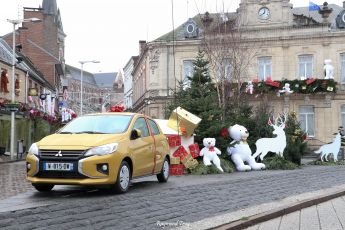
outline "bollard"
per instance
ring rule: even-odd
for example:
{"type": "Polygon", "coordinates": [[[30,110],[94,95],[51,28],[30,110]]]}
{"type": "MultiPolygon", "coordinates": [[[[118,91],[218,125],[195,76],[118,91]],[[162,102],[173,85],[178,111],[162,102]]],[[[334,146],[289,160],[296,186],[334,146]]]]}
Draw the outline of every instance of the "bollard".
{"type": "Polygon", "coordinates": [[[23,159],[22,158],[24,152],[23,145],[24,140],[17,140],[17,160],[23,159]],[[20,154],[20,159],[19,157],[20,154]]]}

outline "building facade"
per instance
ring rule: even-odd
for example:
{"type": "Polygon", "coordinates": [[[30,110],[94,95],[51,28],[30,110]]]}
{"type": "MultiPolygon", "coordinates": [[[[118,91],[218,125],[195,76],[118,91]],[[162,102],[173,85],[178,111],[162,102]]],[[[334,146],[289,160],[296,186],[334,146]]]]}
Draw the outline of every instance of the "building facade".
{"type": "Polygon", "coordinates": [[[132,110],[133,102],[133,82],[133,78],[132,73],[135,65],[137,64],[138,56],[132,56],[129,60],[125,66],[123,70],[124,72],[124,104],[127,111],[131,111],[132,110]]]}
{"type": "MultiPolygon", "coordinates": [[[[287,0],[258,1],[254,0],[242,0],[236,12],[217,14],[204,14],[188,20],[174,31],[146,44],[133,71],[133,111],[144,113],[158,118],[163,118],[165,105],[171,98],[179,83],[184,82],[187,76],[191,76],[193,69],[193,62],[199,49],[205,49],[205,36],[216,29],[223,31],[215,36],[222,36],[223,41],[232,35],[241,47],[252,50],[251,55],[241,59],[247,59],[248,64],[240,73],[242,81],[271,81],[292,80],[324,79],[324,61],[330,59],[334,68],[334,80],[337,84],[336,93],[333,89],[329,92],[319,93],[295,93],[278,95],[274,92],[270,93],[248,95],[250,100],[254,104],[265,102],[275,113],[296,112],[303,128],[308,134],[311,144],[319,145],[324,142],[330,142],[333,138],[333,133],[337,131],[339,126],[345,124],[345,89],[343,84],[345,76],[345,15],[344,7],[332,4],[325,4],[316,11],[311,11],[306,7],[293,8],[292,4],[287,0]],[[227,28],[236,28],[236,30],[227,31],[227,28]],[[210,20],[205,20],[208,15],[210,20]]],[[[226,77],[233,81],[232,73],[238,66],[234,64],[234,58],[230,54],[217,61],[223,66],[226,77]]],[[[213,78],[217,79],[217,69],[211,69],[213,78]]]]}

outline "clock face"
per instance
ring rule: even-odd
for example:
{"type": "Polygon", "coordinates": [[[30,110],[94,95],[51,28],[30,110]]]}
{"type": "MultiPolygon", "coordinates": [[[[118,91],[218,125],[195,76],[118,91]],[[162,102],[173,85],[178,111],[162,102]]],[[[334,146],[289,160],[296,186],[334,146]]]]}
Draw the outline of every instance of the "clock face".
{"type": "Polygon", "coordinates": [[[270,14],[270,10],[266,7],[263,7],[259,9],[258,14],[260,19],[264,19],[265,20],[269,18],[270,14]]]}

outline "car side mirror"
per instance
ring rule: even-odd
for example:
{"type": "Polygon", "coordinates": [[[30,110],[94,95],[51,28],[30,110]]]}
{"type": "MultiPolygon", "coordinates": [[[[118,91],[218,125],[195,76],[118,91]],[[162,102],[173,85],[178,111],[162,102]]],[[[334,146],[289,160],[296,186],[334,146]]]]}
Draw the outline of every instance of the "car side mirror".
{"type": "Polygon", "coordinates": [[[134,140],[140,138],[142,134],[141,131],[142,130],[137,129],[133,129],[131,132],[131,138],[130,136],[131,140],[134,140]]]}

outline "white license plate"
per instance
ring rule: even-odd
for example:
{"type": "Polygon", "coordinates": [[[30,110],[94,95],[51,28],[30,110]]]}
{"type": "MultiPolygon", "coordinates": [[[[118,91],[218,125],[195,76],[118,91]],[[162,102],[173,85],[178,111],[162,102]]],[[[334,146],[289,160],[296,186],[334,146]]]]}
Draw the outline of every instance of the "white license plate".
{"type": "Polygon", "coordinates": [[[49,163],[47,162],[43,164],[43,170],[48,171],[73,171],[73,165],[74,167],[73,163],[49,163]]]}

